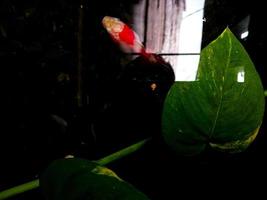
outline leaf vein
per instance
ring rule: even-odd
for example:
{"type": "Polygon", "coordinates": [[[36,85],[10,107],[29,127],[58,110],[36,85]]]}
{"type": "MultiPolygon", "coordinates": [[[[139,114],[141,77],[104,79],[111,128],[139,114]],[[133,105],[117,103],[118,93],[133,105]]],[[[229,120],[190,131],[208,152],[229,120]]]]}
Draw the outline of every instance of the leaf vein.
{"type": "MultiPolygon", "coordinates": [[[[223,97],[224,91],[224,87],[225,79],[223,79],[222,82],[222,86],[220,98],[218,109],[217,109],[214,122],[213,123],[212,128],[210,133],[210,137],[211,139],[214,133],[215,128],[217,124],[217,119],[218,121],[219,116],[222,106],[223,97]]],[[[231,37],[227,37],[229,38],[229,51],[227,60],[225,70],[223,75],[225,78],[225,75],[229,67],[230,63],[231,54],[232,50],[232,42],[231,37]]]]}

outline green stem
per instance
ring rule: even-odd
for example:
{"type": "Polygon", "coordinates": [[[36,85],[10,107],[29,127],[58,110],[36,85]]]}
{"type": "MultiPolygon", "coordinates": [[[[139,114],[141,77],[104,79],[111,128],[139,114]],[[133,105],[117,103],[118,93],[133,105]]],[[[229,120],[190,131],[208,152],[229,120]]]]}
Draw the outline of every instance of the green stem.
{"type": "Polygon", "coordinates": [[[6,199],[8,198],[24,192],[29,191],[38,187],[39,187],[39,180],[37,179],[32,181],[31,181],[14,187],[3,191],[1,192],[0,193],[0,200],[6,199]]]}
{"type": "Polygon", "coordinates": [[[267,90],[265,90],[264,93],[265,97],[267,97],[267,90]]]}
{"type": "Polygon", "coordinates": [[[96,161],[99,165],[106,165],[121,158],[126,156],[132,153],[133,153],[142,147],[149,141],[152,139],[150,138],[143,140],[130,146],[118,151],[103,158],[96,161]]]}
{"type": "MultiPolygon", "coordinates": [[[[148,138],[132,145],[107,156],[103,158],[96,161],[99,165],[106,165],[110,163],[128,155],[142,148],[147,142],[151,140],[151,138],[148,138]]],[[[39,187],[39,179],[35,179],[35,180],[22,184],[6,190],[2,191],[0,191],[0,200],[3,200],[11,197],[34,189],[39,187]]]]}

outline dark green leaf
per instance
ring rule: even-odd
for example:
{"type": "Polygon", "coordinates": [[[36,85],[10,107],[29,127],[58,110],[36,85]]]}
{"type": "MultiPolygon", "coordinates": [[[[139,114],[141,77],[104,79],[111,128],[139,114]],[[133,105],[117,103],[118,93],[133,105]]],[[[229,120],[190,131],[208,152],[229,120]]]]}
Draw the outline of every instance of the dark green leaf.
{"type": "Polygon", "coordinates": [[[70,159],[62,159],[54,161],[45,171],[42,175],[40,181],[40,185],[42,189],[47,200],[148,200],[148,197],[147,197],[128,183],[119,178],[114,172],[107,168],[99,165],[94,162],[87,160],[75,158],[70,159]]]}
{"type": "Polygon", "coordinates": [[[260,78],[253,64],[244,48],[231,31],[227,28],[218,38],[202,50],[196,80],[192,82],[176,82],[170,90],[166,98],[164,106],[162,124],[164,138],[169,145],[180,154],[187,155],[193,155],[199,153],[208,145],[220,150],[224,150],[230,152],[240,152],[247,148],[249,144],[253,141],[257,134],[263,118],[264,108],[264,93],[260,78]]]}

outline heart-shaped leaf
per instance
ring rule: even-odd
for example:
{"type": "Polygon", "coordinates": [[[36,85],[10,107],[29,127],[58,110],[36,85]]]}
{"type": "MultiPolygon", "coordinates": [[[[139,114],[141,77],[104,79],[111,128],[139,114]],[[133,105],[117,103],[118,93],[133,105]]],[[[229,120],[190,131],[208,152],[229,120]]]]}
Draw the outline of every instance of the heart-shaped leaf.
{"type": "Polygon", "coordinates": [[[202,50],[196,80],[192,82],[176,82],[171,88],[165,100],[162,121],[162,131],[166,142],[176,151],[180,154],[187,155],[193,155],[201,152],[208,145],[217,149],[232,152],[240,152],[247,148],[250,143],[255,139],[262,121],[264,112],[264,92],[260,78],[249,56],[242,45],[227,27],[222,34],[214,41],[202,50]]]}

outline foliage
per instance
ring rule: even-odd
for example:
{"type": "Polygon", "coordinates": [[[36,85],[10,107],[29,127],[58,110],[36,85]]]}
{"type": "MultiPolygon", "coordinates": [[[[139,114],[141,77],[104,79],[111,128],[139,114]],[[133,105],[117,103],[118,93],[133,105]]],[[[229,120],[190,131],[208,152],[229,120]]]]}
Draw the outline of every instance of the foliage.
{"type": "Polygon", "coordinates": [[[55,161],[48,167],[42,176],[40,180],[40,185],[43,189],[45,193],[46,198],[50,200],[58,200],[62,199],[67,200],[83,199],[100,200],[122,200],[126,199],[133,200],[149,200],[146,196],[134,188],[133,186],[119,178],[114,172],[107,168],[99,165],[95,163],[84,159],[73,158],[71,159],[63,159],[55,161]]]}
{"type": "Polygon", "coordinates": [[[189,155],[198,154],[208,145],[217,149],[230,152],[240,152],[247,148],[256,136],[263,119],[264,107],[264,93],[260,78],[253,64],[241,43],[237,39],[227,27],[224,32],[214,41],[209,44],[201,53],[199,66],[196,81],[192,82],[176,82],[170,90],[165,101],[163,116],[163,134],[166,141],[174,150],[181,154],[189,155]]]}

